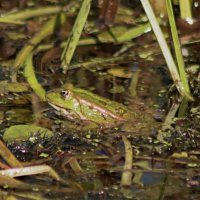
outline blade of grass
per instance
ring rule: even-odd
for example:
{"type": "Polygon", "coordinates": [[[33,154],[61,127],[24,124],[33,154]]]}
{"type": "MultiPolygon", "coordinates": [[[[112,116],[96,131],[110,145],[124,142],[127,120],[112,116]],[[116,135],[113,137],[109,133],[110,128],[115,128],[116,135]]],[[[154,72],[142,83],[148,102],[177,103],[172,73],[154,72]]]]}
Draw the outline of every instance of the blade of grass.
{"type": "Polygon", "coordinates": [[[0,22],[2,22],[6,23],[6,21],[10,22],[10,24],[13,20],[13,23],[17,23],[17,21],[25,20],[31,18],[40,16],[44,16],[52,14],[56,14],[61,12],[63,8],[60,6],[54,6],[52,7],[48,6],[48,7],[33,9],[29,9],[12,13],[6,15],[2,15],[0,18],[0,22]]]}
{"type": "Polygon", "coordinates": [[[12,167],[23,167],[23,166],[17,159],[10,151],[4,143],[0,140],[0,156],[2,156],[8,164],[12,167]]]}
{"type": "Polygon", "coordinates": [[[161,49],[166,62],[169,70],[171,74],[172,78],[177,89],[181,95],[189,99],[190,100],[194,100],[192,96],[189,94],[188,93],[183,86],[182,82],[181,82],[180,78],[176,65],[172,56],[169,48],[161,30],[154,13],[149,2],[149,0],[141,0],[141,2],[145,11],[147,16],[148,16],[150,22],[153,30],[161,49]]]}
{"type": "Polygon", "coordinates": [[[67,69],[68,68],[75,50],[79,40],[80,36],[82,32],[89,13],[90,9],[91,0],[84,0],[82,3],[80,10],[74,24],[71,35],[68,40],[64,49],[62,53],[61,59],[62,61],[62,67],[64,72],[66,73],[67,69]]]}
{"type": "Polygon", "coordinates": [[[13,19],[1,18],[0,19],[0,23],[12,24],[17,25],[23,25],[26,23],[23,21],[17,21],[13,19]]]}
{"type": "Polygon", "coordinates": [[[135,27],[131,29],[130,29],[122,35],[116,38],[117,42],[121,42],[128,41],[141,35],[146,32],[150,31],[151,29],[151,27],[149,23],[145,23],[145,24],[139,26],[135,28],[135,27]]]}
{"type": "MultiPolygon", "coordinates": [[[[185,65],[182,54],[181,50],[181,46],[180,43],[176,26],[175,21],[172,5],[172,4],[171,0],[167,1],[166,2],[167,10],[172,36],[175,52],[177,62],[180,75],[180,78],[182,82],[183,86],[188,93],[188,94],[192,95],[190,93],[189,83],[188,85],[187,75],[185,69],[185,65]]],[[[179,117],[183,117],[185,112],[186,112],[188,103],[187,104],[187,99],[183,98],[178,115],[179,117]]],[[[181,5],[181,2],[180,3],[181,5]]]]}
{"type": "MultiPolygon", "coordinates": [[[[191,11],[192,5],[192,1],[190,0],[180,0],[179,3],[180,8],[181,18],[187,20],[187,21],[191,21],[192,19],[192,9],[191,11]]],[[[169,2],[167,1],[166,1],[167,3],[169,2]]]]}
{"type": "Polygon", "coordinates": [[[181,49],[180,41],[179,40],[178,35],[174,18],[173,10],[171,0],[167,0],[166,3],[168,15],[170,25],[172,36],[175,52],[180,76],[183,86],[188,93],[190,93],[190,91],[186,74],[185,70],[185,66],[182,54],[181,49]]]}

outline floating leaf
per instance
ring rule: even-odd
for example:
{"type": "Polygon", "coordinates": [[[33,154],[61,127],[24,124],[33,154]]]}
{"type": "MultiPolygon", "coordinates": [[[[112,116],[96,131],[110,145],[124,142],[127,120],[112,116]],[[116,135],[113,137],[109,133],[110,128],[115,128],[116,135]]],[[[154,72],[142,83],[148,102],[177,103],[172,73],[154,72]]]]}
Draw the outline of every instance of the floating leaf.
{"type": "Polygon", "coordinates": [[[53,135],[53,133],[49,130],[48,129],[33,125],[15,125],[10,127],[4,132],[3,139],[7,142],[11,142],[15,140],[26,140],[30,138],[31,136],[48,137],[52,137],[53,135]]]}
{"type": "Polygon", "coordinates": [[[4,93],[9,92],[14,92],[16,93],[25,92],[29,91],[29,87],[27,83],[21,83],[13,82],[13,83],[6,81],[8,80],[2,80],[4,81],[0,81],[0,92],[4,93]]]}
{"type": "Polygon", "coordinates": [[[108,74],[109,74],[116,77],[125,78],[131,78],[133,74],[133,72],[127,68],[123,67],[114,67],[116,68],[112,68],[108,70],[108,74]]]}

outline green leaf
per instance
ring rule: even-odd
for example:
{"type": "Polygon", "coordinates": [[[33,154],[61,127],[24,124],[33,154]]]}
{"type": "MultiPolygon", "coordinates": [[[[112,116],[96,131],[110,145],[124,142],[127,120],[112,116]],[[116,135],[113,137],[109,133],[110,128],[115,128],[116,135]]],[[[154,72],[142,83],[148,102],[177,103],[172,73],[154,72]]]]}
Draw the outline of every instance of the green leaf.
{"type": "Polygon", "coordinates": [[[15,125],[10,127],[4,132],[3,138],[5,142],[11,142],[15,140],[27,140],[31,137],[37,136],[42,137],[52,137],[54,133],[49,130],[48,129],[33,125],[15,125]]]}

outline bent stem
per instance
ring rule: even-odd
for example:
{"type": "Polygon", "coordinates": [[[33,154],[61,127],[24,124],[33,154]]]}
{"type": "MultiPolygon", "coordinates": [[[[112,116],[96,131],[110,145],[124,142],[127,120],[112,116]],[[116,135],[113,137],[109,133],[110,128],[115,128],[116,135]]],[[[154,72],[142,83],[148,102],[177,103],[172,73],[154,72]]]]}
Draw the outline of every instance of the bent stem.
{"type": "Polygon", "coordinates": [[[35,75],[33,64],[33,55],[34,54],[30,53],[25,62],[24,73],[24,75],[27,81],[30,85],[34,92],[44,101],[45,99],[45,92],[44,88],[40,85],[35,75]]]}
{"type": "Polygon", "coordinates": [[[150,22],[153,30],[161,49],[166,62],[171,75],[176,87],[180,94],[190,100],[194,100],[194,98],[187,92],[182,83],[180,77],[175,63],[168,46],[166,41],[161,30],[154,13],[148,0],[141,0],[141,2],[145,11],[147,16],[148,16],[150,22]]]}
{"type": "Polygon", "coordinates": [[[184,87],[187,92],[190,93],[190,91],[188,83],[187,76],[186,78],[185,66],[181,50],[181,46],[179,40],[177,31],[175,22],[174,17],[171,1],[171,0],[167,1],[166,2],[167,8],[170,25],[172,36],[174,46],[176,57],[177,62],[180,75],[181,80],[184,87]]]}

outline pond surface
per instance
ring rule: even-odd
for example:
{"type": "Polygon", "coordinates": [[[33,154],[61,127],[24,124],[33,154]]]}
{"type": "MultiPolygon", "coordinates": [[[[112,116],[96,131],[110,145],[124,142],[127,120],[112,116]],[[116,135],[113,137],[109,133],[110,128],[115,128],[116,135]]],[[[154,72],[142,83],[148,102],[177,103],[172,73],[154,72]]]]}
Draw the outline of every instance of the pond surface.
{"type": "MultiPolygon", "coordinates": [[[[115,9],[110,5],[97,5],[98,1],[93,1],[91,11],[70,65],[66,73],[63,73],[61,59],[63,44],[70,36],[72,27],[80,5],[75,1],[65,1],[61,3],[54,1],[46,1],[38,3],[30,1],[19,1],[13,2],[1,1],[0,8],[4,14],[15,9],[22,11],[28,8],[43,9],[50,6],[55,10],[47,16],[35,17],[21,19],[25,24],[12,24],[0,23],[1,30],[0,39],[1,49],[4,53],[0,56],[0,131],[2,139],[14,155],[25,166],[48,165],[59,175],[60,181],[55,180],[55,176],[51,172],[34,175],[32,171],[30,175],[0,181],[0,198],[61,200],[68,199],[96,199],[113,200],[117,199],[154,200],[168,199],[195,200],[200,199],[200,127],[199,123],[200,109],[199,101],[200,97],[200,74],[198,50],[199,42],[188,42],[187,37],[193,36],[184,29],[179,28],[183,42],[183,50],[188,52],[184,56],[191,90],[196,101],[189,103],[184,116],[178,118],[179,113],[172,116],[170,123],[166,123],[166,119],[172,112],[173,105],[179,104],[178,96],[161,51],[152,31],[148,31],[126,41],[121,42],[117,41],[118,38],[132,28],[144,25],[147,21],[139,1],[134,5],[127,1],[122,1],[115,9]],[[16,58],[21,50],[40,30],[51,15],[56,13],[57,5],[68,10],[68,21],[57,30],[51,36],[47,36],[33,49],[34,55],[33,59],[34,73],[40,86],[47,92],[51,91],[57,88],[62,88],[61,98],[65,91],[70,91],[74,99],[78,103],[81,115],[68,107],[66,113],[57,109],[45,100],[40,97],[29,81],[23,70],[24,65],[18,70],[17,83],[11,81],[16,58]],[[131,120],[126,120],[114,110],[125,108],[125,114],[129,112],[133,114],[131,120]],[[115,18],[109,18],[108,13],[102,12],[104,7],[113,10],[112,16],[118,10],[115,18]],[[85,97],[79,93],[73,93],[75,87],[85,90],[85,97]],[[101,122],[102,118],[112,126],[106,126],[101,122]],[[127,159],[131,162],[131,168],[127,168],[127,159]],[[91,115],[100,120],[92,120],[91,115]],[[123,176],[128,176],[124,183],[123,176]]],[[[170,43],[170,38],[166,22],[161,25],[170,43]]],[[[0,162],[1,169],[7,169],[3,164],[8,166],[3,155],[0,162]]],[[[116,5],[117,1],[111,1],[116,5]]]]}

